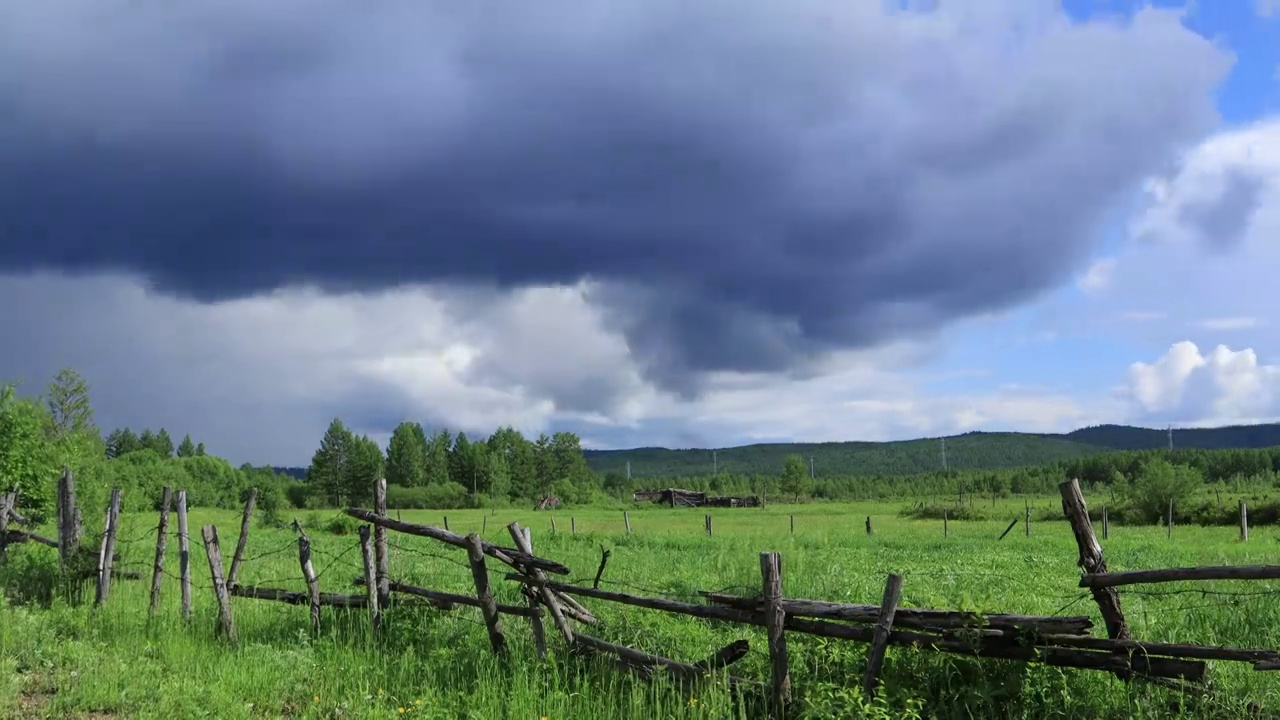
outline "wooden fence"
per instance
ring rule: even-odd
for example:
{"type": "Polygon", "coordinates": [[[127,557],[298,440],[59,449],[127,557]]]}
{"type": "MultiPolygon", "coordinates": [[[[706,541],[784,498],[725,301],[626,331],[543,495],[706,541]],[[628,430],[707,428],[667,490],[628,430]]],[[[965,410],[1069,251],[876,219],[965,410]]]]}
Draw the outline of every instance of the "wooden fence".
{"type": "MultiPolygon", "coordinates": [[[[729,682],[741,691],[759,695],[777,716],[785,715],[792,694],[787,634],[798,633],[869,644],[862,687],[869,698],[878,692],[880,669],[889,647],[902,646],[980,658],[992,658],[1108,672],[1126,681],[1143,680],[1192,692],[1206,680],[1206,660],[1248,662],[1258,671],[1280,670],[1280,651],[1144,641],[1132,638],[1115,588],[1122,585],[1191,580],[1280,578],[1280,566],[1238,566],[1109,572],[1077,481],[1061,484],[1062,506],[1079,548],[1080,584],[1099,606],[1107,637],[1090,635],[1093,624],[1089,617],[1031,616],[899,607],[904,577],[890,573],[879,604],[849,604],[785,596],[782,556],[774,551],[760,553],[761,591],[756,597],[703,591],[701,604],[600,589],[609,556],[605,550],[591,586],[553,579],[571,574],[567,566],[534,553],[528,529],[509,524],[510,546],[490,542],[474,533],[464,536],[436,526],[404,522],[387,514],[385,480],[376,483],[373,509],[347,508],[344,514],[363,522],[358,530],[363,572],[355,581],[357,593],[321,593],[311,557],[311,540],[295,520],[299,573],[308,591],[239,585],[257,492],[249,492],[229,568],[224,562],[217,527],[208,524],[200,530],[217,605],[219,634],[236,642],[232,598],[264,600],[309,606],[312,632],[320,631],[323,607],[365,609],[375,633],[383,627],[383,610],[395,603],[448,611],[461,607],[479,608],[493,653],[509,655],[504,616],[528,622],[538,656],[548,656],[547,617],[567,654],[604,656],[620,668],[649,678],[659,667],[682,682],[693,682],[724,670],[751,652],[747,639],[738,640],[692,663],[613,644],[585,631],[601,623],[582,600],[598,601],[764,629],[770,670],[767,683],[729,675],[729,682]],[[431,539],[465,552],[475,593],[463,595],[392,581],[387,536],[393,532],[431,539]],[[524,603],[513,605],[496,602],[488,561],[497,560],[507,571],[498,579],[519,584],[524,603]]],[[[16,492],[0,496],[0,555],[8,543],[33,541],[58,548],[65,567],[73,564],[83,535],[72,477],[65,472],[58,489],[58,541],[8,527],[28,522],[18,511],[16,492]]],[[[114,490],[110,502],[92,576],[96,579],[95,604],[106,603],[111,590],[121,492],[114,490]]],[[[185,491],[176,496],[183,614],[192,613],[185,491]]],[[[172,492],[164,489],[157,532],[150,612],[158,607],[172,492]]]]}

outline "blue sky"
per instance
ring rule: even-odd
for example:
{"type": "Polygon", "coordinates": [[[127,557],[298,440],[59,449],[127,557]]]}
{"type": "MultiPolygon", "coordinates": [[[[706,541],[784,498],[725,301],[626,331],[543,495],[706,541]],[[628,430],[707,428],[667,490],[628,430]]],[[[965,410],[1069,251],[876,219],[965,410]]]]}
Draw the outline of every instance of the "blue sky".
{"type": "Polygon", "coordinates": [[[333,416],[383,441],[402,419],[481,435],[508,423],[529,434],[570,429],[592,447],[727,446],[762,441],[887,440],[985,430],[1065,431],[1095,423],[1206,425],[1280,419],[1280,349],[1273,332],[1280,218],[1280,4],[1274,0],[1202,0],[1194,4],[1008,0],[908,4],[911,12],[885,13],[882,0],[694,4],[619,0],[613,12],[585,16],[577,3],[549,3],[503,22],[434,2],[390,2],[374,11],[292,14],[285,5],[198,2],[96,21],[74,2],[0,7],[0,102],[18,110],[0,130],[0,306],[23,308],[0,351],[0,379],[23,380],[30,393],[68,364],[89,377],[100,424],[187,433],[236,462],[304,464],[333,416]]]}

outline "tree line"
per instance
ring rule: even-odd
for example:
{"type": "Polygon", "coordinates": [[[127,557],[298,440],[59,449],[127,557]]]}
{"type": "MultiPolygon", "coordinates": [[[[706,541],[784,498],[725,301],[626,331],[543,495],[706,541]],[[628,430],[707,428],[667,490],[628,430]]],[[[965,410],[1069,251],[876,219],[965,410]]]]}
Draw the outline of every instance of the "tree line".
{"type": "Polygon", "coordinates": [[[531,441],[512,427],[501,427],[483,440],[471,440],[466,433],[440,429],[429,434],[419,422],[403,421],[392,431],[385,453],[371,437],[354,433],[337,417],[329,425],[305,473],[309,485],[328,502],[337,505],[369,501],[374,480],[385,476],[389,486],[389,502],[407,506],[439,507],[480,506],[535,501],[552,496],[574,503],[588,503],[602,491],[598,480],[585,463],[578,436],[567,431],[541,435],[531,441]]]}

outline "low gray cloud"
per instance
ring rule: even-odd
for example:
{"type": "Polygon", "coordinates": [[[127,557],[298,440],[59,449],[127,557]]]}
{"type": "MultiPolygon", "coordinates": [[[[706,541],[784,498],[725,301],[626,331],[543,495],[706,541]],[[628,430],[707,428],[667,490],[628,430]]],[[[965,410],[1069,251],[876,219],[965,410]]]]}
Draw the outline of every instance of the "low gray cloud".
{"type": "Polygon", "coordinates": [[[1171,12],[1144,10],[1123,24],[1072,23],[1043,3],[991,0],[926,13],[884,12],[882,2],[630,0],[596,6],[558,1],[524,5],[390,0],[375,4],[228,1],[120,6],[71,0],[59,3],[10,2],[0,8],[0,196],[0,270],[130,271],[171,294],[213,302],[307,282],[332,290],[365,290],[426,282],[513,288],[589,280],[650,380],[692,394],[702,372],[719,369],[786,370],[831,349],[865,347],[1023,301],[1069,278],[1086,256],[1098,223],[1126,189],[1216,122],[1210,92],[1229,66],[1227,52],[1187,30],[1171,12]]]}

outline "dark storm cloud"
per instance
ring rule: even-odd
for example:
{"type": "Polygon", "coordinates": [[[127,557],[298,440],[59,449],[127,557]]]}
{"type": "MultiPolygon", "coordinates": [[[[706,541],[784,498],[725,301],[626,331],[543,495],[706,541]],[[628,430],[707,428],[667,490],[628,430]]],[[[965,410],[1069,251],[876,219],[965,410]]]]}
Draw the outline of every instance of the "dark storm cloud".
{"type": "Polygon", "coordinates": [[[826,348],[865,346],[1023,300],[1072,275],[1102,214],[1134,182],[1215,122],[1209,91],[1227,68],[1226,55],[1164,13],[1144,11],[1128,25],[1069,25],[1038,2],[968,3],[962,17],[882,12],[879,0],[544,3],[196,3],[131,5],[18,0],[0,6],[0,270],[133,271],[167,292],[208,300],[246,295],[297,282],[361,289],[438,280],[512,287],[592,278],[650,376],[683,390],[697,371],[729,368],[778,370],[826,348]]]}

